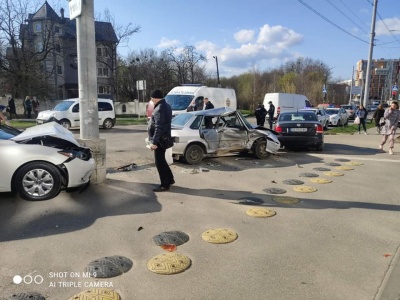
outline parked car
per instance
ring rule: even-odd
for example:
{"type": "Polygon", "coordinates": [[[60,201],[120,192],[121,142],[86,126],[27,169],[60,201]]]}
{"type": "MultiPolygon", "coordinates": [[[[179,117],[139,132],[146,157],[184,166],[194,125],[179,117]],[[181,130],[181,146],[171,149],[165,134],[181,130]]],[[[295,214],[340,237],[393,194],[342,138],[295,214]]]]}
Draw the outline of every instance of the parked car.
{"type": "Polygon", "coordinates": [[[348,125],[348,115],[345,109],[343,108],[327,108],[326,111],[330,118],[329,124],[333,126],[343,126],[348,125]]]}
{"type": "Polygon", "coordinates": [[[278,138],[281,143],[281,145],[287,148],[308,148],[312,147],[321,152],[324,148],[324,131],[322,125],[314,112],[302,111],[290,112],[281,113],[278,118],[274,130],[280,134],[278,138]]]}
{"type": "Polygon", "coordinates": [[[0,144],[0,164],[1,168],[0,177],[0,192],[7,192],[14,191],[18,192],[23,199],[32,200],[46,200],[55,197],[62,189],[78,187],[89,183],[90,178],[95,165],[90,149],[81,146],[76,140],[71,132],[55,122],[53,122],[31,127],[22,132],[14,128],[4,125],[0,125],[0,144]]]}
{"type": "Polygon", "coordinates": [[[176,116],[172,121],[172,135],[175,139],[175,143],[172,149],[173,156],[177,159],[182,158],[189,164],[199,164],[206,155],[219,155],[234,152],[240,153],[247,152],[253,153],[255,157],[262,159],[266,159],[269,155],[277,152],[280,147],[280,143],[276,135],[272,130],[262,127],[254,128],[240,112],[226,107],[183,113],[176,116]]]}
{"type": "Polygon", "coordinates": [[[308,108],[304,109],[301,109],[301,111],[310,111],[315,113],[318,119],[322,125],[324,129],[327,129],[329,125],[329,116],[325,111],[324,109],[320,108],[308,108]]]}
{"type": "MultiPolygon", "coordinates": [[[[68,99],[61,102],[55,106],[52,110],[48,110],[39,112],[36,122],[37,124],[41,124],[55,121],[60,124],[64,127],[68,129],[72,127],[80,127],[79,98],[73,99],[68,99]]],[[[98,99],[98,119],[99,125],[106,129],[111,129],[115,125],[116,119],[113,101],[109,99],[98,99]]]]}
{"type": "Polygon", "coordinates": [[[358,108],[354,105],[341,105],[341,107],[345,109],[348,115],[348,119],[355,119],[355,113],[357,109],[358,108]]]}

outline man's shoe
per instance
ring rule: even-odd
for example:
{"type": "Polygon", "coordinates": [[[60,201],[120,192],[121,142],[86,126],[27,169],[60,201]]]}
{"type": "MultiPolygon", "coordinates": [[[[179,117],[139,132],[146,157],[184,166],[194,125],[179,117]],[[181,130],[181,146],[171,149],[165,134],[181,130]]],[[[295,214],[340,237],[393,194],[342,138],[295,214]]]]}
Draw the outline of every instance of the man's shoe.
{"type": "Polygon", "coordinates": [[[153,189],[154,192],[165,192],[169,190],[169,187],[160,186],[157,188],[153,189]]]}
{"type": "Polygon", "coordinates": [[[175,184],[175,180],[173,178],[170,183],[170,185],[174,185],[175,184]]]}

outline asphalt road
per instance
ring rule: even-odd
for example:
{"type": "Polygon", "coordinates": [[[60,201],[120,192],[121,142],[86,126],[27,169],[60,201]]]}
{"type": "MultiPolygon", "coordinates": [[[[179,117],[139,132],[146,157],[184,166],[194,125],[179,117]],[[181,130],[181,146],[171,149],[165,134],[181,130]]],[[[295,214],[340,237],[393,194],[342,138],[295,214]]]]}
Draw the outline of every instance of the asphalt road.
{"type": "MultiPolygon", "coordinates": [[[[28,202],[9,194],[0,194],[0,298],[23,292],[39,292],[48,299],[66,299],[95,285],[111,286],[124,299],[319,299],[399,299],[400,285],[399,259],[400,229],[398,186],[398,172],[400,165],[400,154],[391,156],[377,151],[380,137],[371,131],[369,135],[346,135],[326,136],[325,152],[282,151],[277,155],[263,161],[247,157],[232,156],[206,159],[199,167],[175,163],[172,168],[176,181],[170,192],[155,194],[151,191],[159,181],[153,163],[152,153],[144,147],[145,126],[124,126],[101,132],[101,137],[107,138],[107,181],[99,185],[92,185],[83,191],[62,192],[56,199],[39,202],[28,202]],[[189,269],[177,275],[158,275],[147,270],[146,264],[152,257],[166,252],[154,243],[153,236],[165,231],[180,230],[189,235],[190,240],[178,248],[176,252],[187,256],[193,261],[189,269]],[[92,260],[111,255],[125,256],[133,261],[133,268],[126,273],[109,279],[83,278],[85,268],[92,260]],[[229,244],[219,245],[207,243],[202,240],[202,233],[213,228],[228,228],[238,233],[238,239],[229,244]],[[310,178],[301,177],[301,173],[315,173],[324,178],[329,178],[321,171],[315,171],[315,167],[325,167],[345,174],[340,177],[329,177],[333,183],[325,184],[310,183],[310,178]],[[265,192],[269,188],[279,188],[288,191],[284,195],[299,198],[297,204],[279,204],[272,194],[265,192]],[[254,218],[246,215],[246,209],[263,206],[278,213],[272,218],[254,218]],[[315,193],[296,193],[291,186],[282,182],[288,179],[303,180],[305,185],[317,188],[315,193]],[[350,171],[336,170],[330,163],[341,163],[336,159],[346,159],[363,164],[350,171]],[[137,165],[131,172],[116,172],[114,168],[132,163],[137,165]],[[19,285],[12,282],[17,274],[24,280],[19,285]],[[28,284],[30,278],[44,282],[28,284]]],[[[400,144],[394,149],[400,151],[400,144]]]]}

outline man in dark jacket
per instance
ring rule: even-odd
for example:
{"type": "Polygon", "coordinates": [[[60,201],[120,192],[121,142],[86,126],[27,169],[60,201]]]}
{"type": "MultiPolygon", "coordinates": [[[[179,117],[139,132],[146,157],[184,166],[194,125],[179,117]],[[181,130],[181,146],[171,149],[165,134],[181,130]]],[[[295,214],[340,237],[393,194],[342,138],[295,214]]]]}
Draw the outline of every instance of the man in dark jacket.
{"type": "Polygon", "coordinates": [[[204,98],[205,108],[205,110],[209,109],[213,109],[214,107],[214,105],[210,102],[208,98],[204,98]]]}
{"type": "Polygon", "coordinates": [[[263,127],[265,122],[265,119],[267,112],[263,105],[260,103],[259,103],[255,111],[256,121],[257,119],[257,125],[263,127]]]}
{"type": "Polygon", "coordinates": [[[168,191],[171,185],[175,183],[173,174],[166,160],[165,155],[166,149],[163,140],[166,139],[171,139],[171,132],[172,110],[168,103],[163,98],[163,93],[159,90],[154,90],[151,94],[151,99],[154,104],[154,109],[148,129],[148,133],[149,141],[151,142],[150,149],[154,150],[155,164],[160,177],[161,185],[157,188],[153,189],[154,192],[161,192],[168,191]]]}
{"type": "Polygon", "coordinates": [[[272,129],[273,125],[273,120],[275,111],[275,107],[272,102],[273,101],[269,101],[269,108],[267,112],[267,113],[269,117],[269,119],[268,120],[270,129],[272,129]]]}

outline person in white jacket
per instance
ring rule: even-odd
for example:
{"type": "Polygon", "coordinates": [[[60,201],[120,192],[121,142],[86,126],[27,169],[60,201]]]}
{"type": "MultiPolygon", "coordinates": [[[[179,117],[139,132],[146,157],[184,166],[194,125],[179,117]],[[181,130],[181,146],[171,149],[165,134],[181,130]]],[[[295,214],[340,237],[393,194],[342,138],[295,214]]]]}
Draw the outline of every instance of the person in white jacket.
{"type": "Polygon", "coordinates": [[[389,138],[389,154],[393,156],[393,151],[395,138],[395,134],[397,129],[398,124],[400,120],[400,115],[399,106],[397,101],[392,101],[391,106],[386,109],[384,114],[385,122],[384,126],[382,127],[381,132],[383,136],[381,143],[379,147],[380,150],[383,151],[383,146],[389,138]]]}

